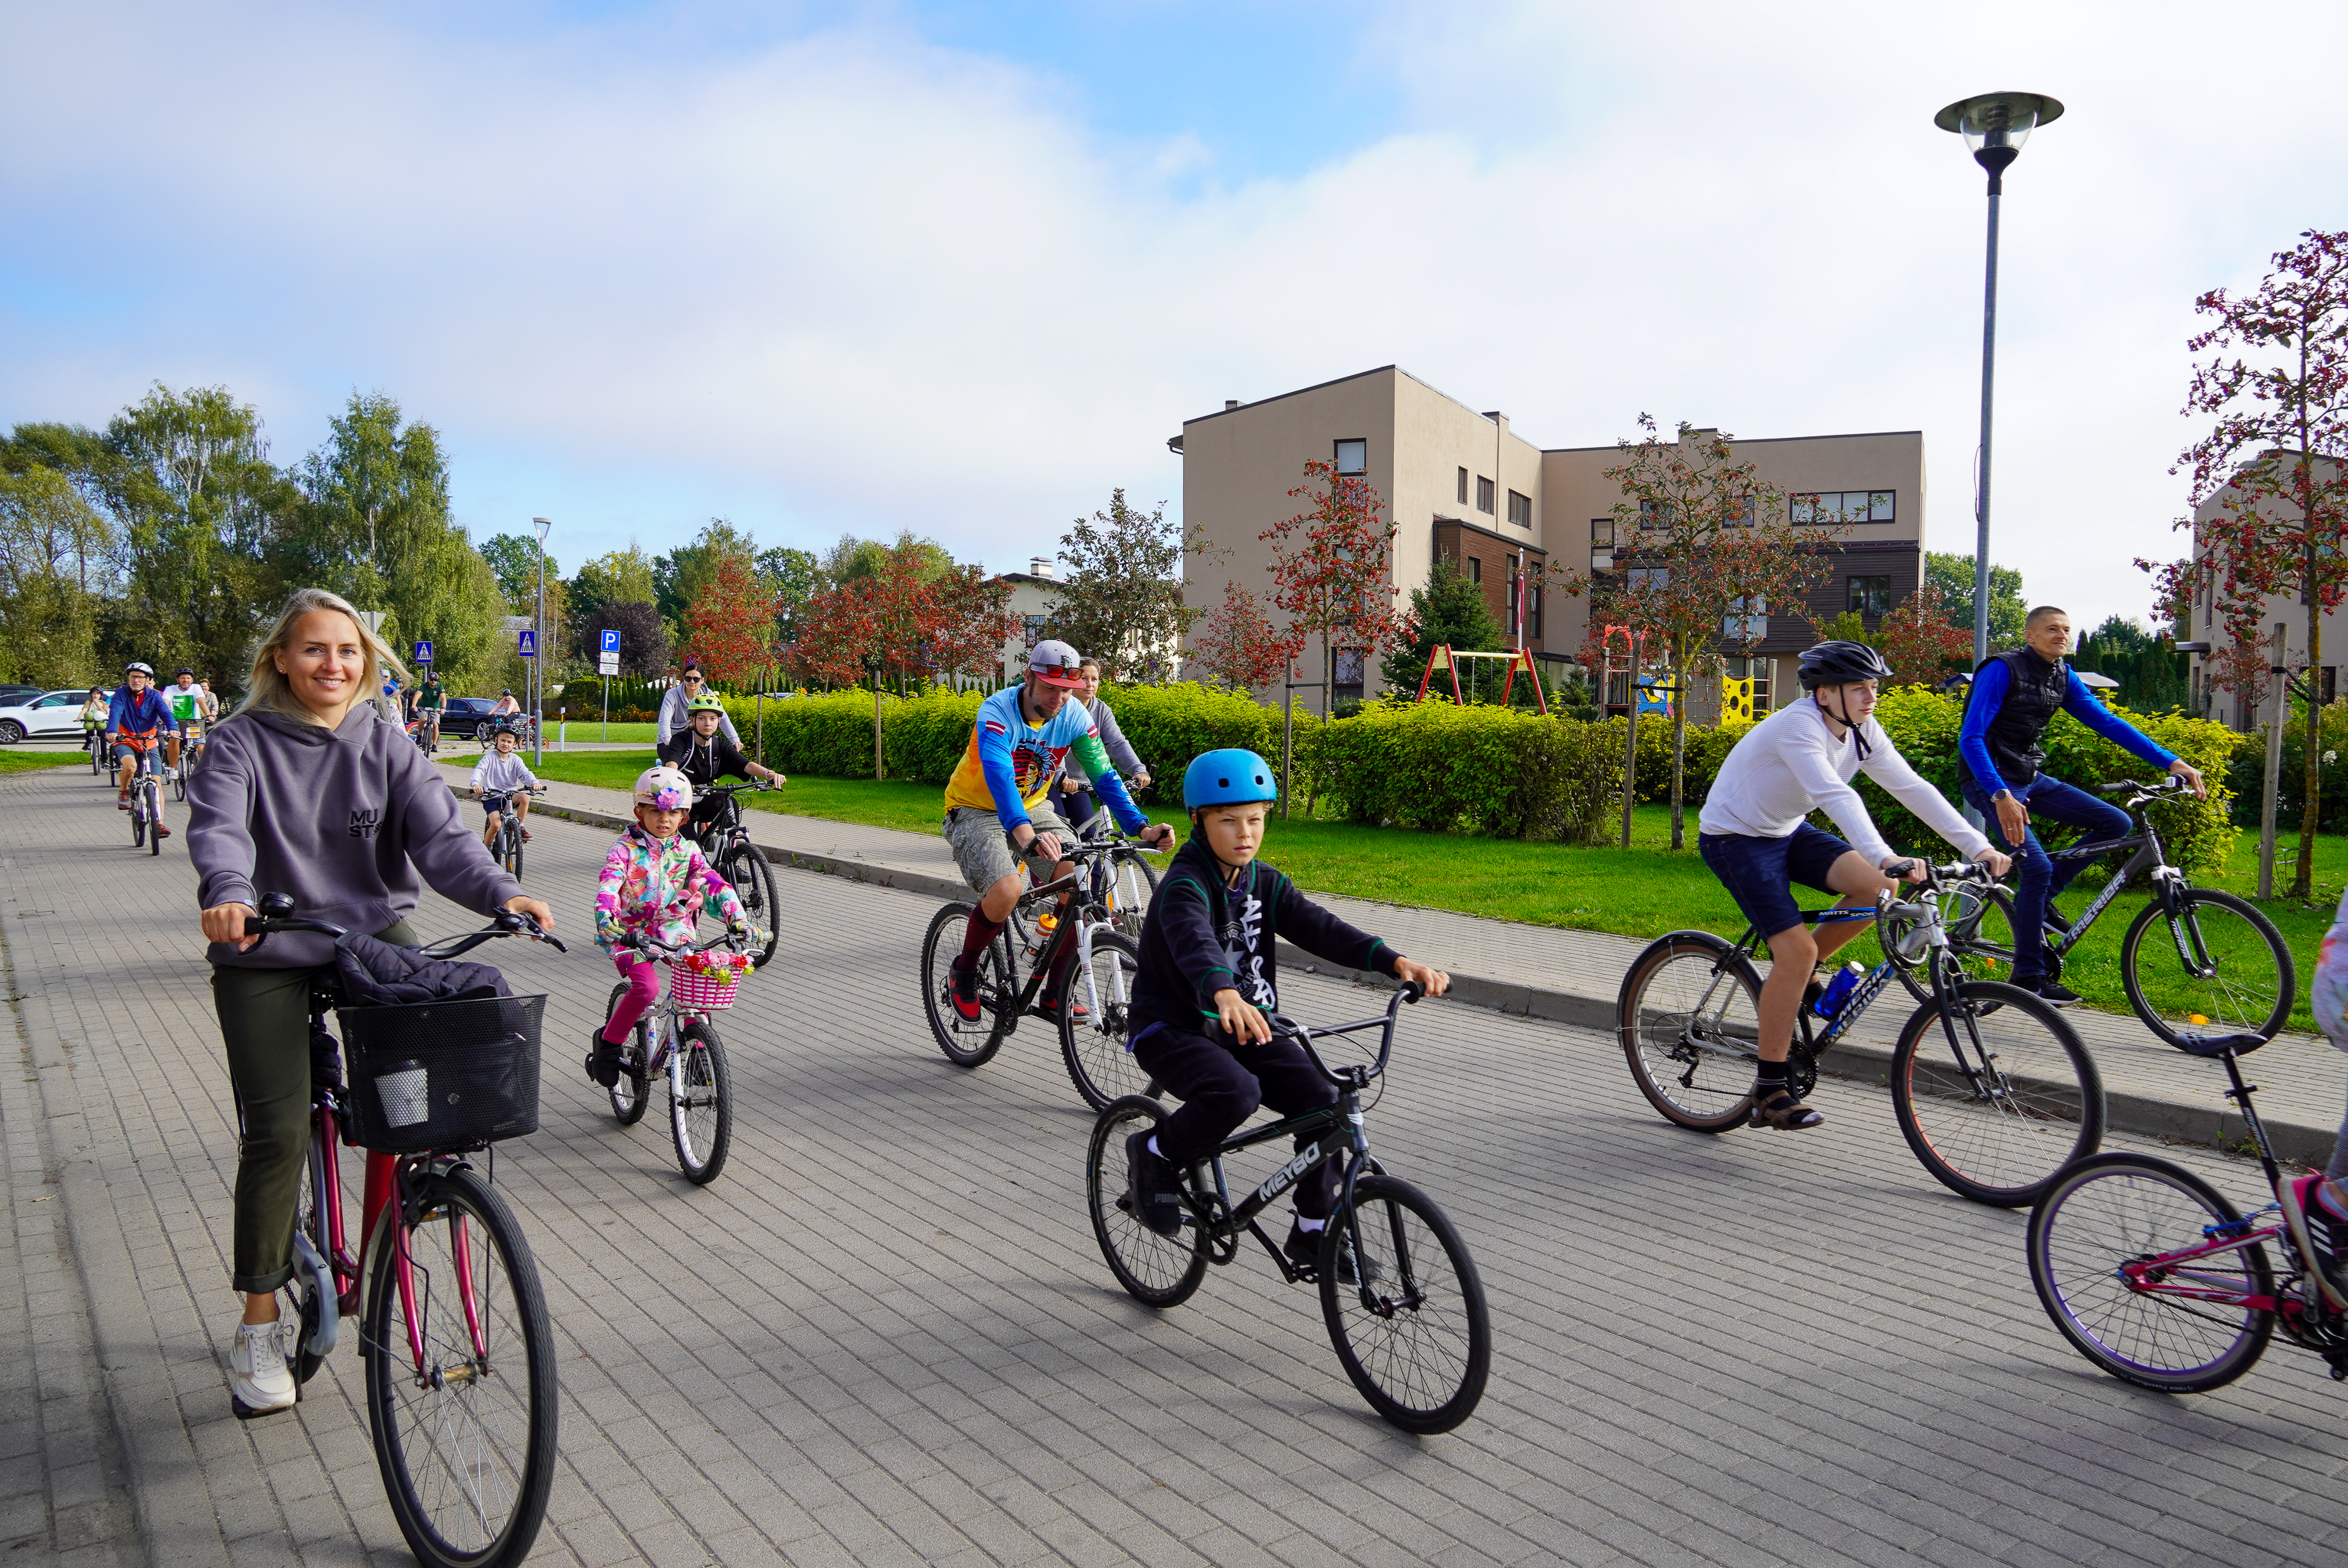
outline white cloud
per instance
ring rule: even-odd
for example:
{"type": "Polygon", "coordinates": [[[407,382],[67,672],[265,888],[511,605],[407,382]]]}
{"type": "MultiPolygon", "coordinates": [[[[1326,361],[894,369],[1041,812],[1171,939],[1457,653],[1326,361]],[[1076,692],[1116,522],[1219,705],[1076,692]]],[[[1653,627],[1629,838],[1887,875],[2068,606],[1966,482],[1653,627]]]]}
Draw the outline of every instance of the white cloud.
{"type": "MultiPolygon", "coordinates": [[[[388,389],[450,437],[462,504],[483,509],[528,476],[566,487],[580,538],[647,537],[729,506],[809,540],[909,525],[1000,563],[1022,559],[1116,485],[1179,497],[1179,468],[1160,445],[1186,415],[1394,360],[1553,446],[1611,440],[1643,408],[1756,436],[1922,425],[1929,434],[1934,545],[1967,549],[1979,334],[1981,178],[1928,117],[1941,102],[1995,85],[2055,92],[2072,112],[2036,139],[2008,182],[1995,554],[2087,617],[2146,602],[2128,556],[2168,552],[2190,298],[2207,285],[2247,281],[2300,227],[2343,225],[2337,113],[2312,84],[2214,82],[2206,13],[2177,5],[2044,5],[2003,15],[1828,6],[1394,8],[1341,67],[1400,85],[1406,119],[1390,137],[1295,178],[1214,184],[1211,126],[1144,148],[1105,139],[1071,117],[1049,75],[934,48],[889,15],[780,43],[725,49],[653,22],[455,34],[443,18],[317,6],[69,6],[15,13],[0,39],[0,203],[21,219],[1,306],[0,416],[101,418],[150,380],[226,382],[276,419],[281,447],[310,441],[350,386],[388,389]],[[2219,121],[2211,106],[2230,90],[2257,118],[2219,121]]],[[[2337,54],[2346,29],[2335,10],[2291,5],[2232,17],[2233,31],[2287,15],[2301,59],[2337,54]]]]}

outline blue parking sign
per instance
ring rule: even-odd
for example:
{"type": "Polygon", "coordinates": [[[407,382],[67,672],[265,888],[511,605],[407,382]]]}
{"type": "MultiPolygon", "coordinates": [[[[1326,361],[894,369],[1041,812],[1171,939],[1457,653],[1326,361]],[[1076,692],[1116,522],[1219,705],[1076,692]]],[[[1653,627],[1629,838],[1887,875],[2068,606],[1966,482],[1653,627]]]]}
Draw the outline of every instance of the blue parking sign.
{"type": "Polygon", "coordinates": [[[413,662],[419,664],[430,664],[433,661],[433,650],[431,642],[427,641],[416,641],[413,645],[413,662]]]}
{"type": "Polygon", "coordinates": [[[601,631],[601,652],[608,654],[616,654],[620,651],[621,635],[617,629],[605,629],[601,631]]]}
{"type": "Polygon", "coordinates": [[[521,658],[531,658],[535,656],[535,631],[531,629],[523,629],[519,631],[519,653],[521,658]]]}

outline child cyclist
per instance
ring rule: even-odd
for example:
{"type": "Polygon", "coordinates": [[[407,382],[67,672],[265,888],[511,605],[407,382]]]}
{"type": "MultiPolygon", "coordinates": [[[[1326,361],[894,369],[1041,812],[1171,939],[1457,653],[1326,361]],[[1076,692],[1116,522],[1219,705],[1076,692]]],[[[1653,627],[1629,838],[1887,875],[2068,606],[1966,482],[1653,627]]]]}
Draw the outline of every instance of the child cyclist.
{"type": "Polygon", "coordinates": [[[484,803],[485,823],[482,836],[484,846],[493,848],[501,823],[501,806],[489,804],[490,796],[501,796],[503,807],[513,811],[524,842],[531,841],[526,826],[530,792],[539,782],[518,754],[519,736],[513,729],[500,725],[492,738],[492,750],[484,753],[470,777],[470,791],[484,803]]]}
{"type": "MultiPolygon", "coordinates": [[[[1183,794],[1194,828],[1158,886],[1142,936],[1129,1011],[1130,1044],[1137,1064],[1183,1103],[1159,1127],[1128,1139],[1128,1197],[1137,1218],[1159,1235],[1176,1235],[1182,1220],[1177,1192],[1179,1171],[1204,1162],[1261,1104],[1292,1116],[1333,1104],[1338,1094],[1295,1041],[1274,1037],[1263,1011],[1278,1008],[1274,944],[1278,936],[1332,963],[1416,982],[1437,997],[1447,990],[1448,975],[1404,957],[1308,899],[1283,874],[1256,860],[1277,790],[1271,764],[1251,750],[1227,749],[1202,753],[1185,772],[1183,794]]],[[[1332,1159],[1295,1184],[1295,1219],[1283,1249],[1291,1260],[1309,1266],[1319,1257],[1320,1232],[1335,1204],[1341,1172],[1332,1159]]]]}
{"type": "MultiPolygon", "coordinates": [[[[1962,854],[2003,876],[2011,862],[1903,760],[1873,715],[1880,683],[1894,673],[1875,649],[1854,641],[1820,642],[1801,655],[1797,675],[1807,696],[1773,713],[1741,738],[1724,761],[1699,816],[1699,853],[1756,930],[1766,937],[1773,963],[1758,999],[1758,1070],[1752,1119],[1756,1125],[1796,1130],[1816,1127],[1824,1117],[1792,1095],[1787,1066],[1797,1014],[1811,987],[1815,966],[1865,928],[1857,917],[1821,923],[1815,932],[1800,919],[1791,883],[1839,896],[1838,907],[1865,908],[1896,886],[1885,869],[1903,859],[1881,838],[1849,779],[1861,770],[1962,854]],[[1807,813],[1823,807],[1849,838],[1848,843],[1807,823],[1807,813]]],[[[1919,861],[1905,875],[1919,882],[1926,873],[1919,861]]]]}
{"type": "Polygon", "coordinates": [[[658,998],[658,971],[650,957],[623,943],[641,933],[668,946],[691,942],[704,902],[714,901],[731,931],[747,932],[747,923],[736,893],[682,834],[693,802],[692,785],[677,769],[661,764],[640,774],[633,790],[635,825],[624,830],[611,849],[598,880],[595,906],[596,942],[611,955],[628,988],[602,1029],[592,1031],[586,1068],[591,1079],[606,1089],[616,1083],[628,1034],[658,998]]]}

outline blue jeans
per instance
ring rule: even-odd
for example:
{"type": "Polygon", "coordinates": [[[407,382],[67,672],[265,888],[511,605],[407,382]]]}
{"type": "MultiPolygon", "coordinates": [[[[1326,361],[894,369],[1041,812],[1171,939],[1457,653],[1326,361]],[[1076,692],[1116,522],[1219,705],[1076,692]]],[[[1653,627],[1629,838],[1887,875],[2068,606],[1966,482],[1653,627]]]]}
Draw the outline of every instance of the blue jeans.
{"type": "MultiPolygon", "coordinates": [[[[1962,791],[1967,803],[1982,815],[1984,832],[1994,845],[2014,856],[2018,871],[2013,915],[2014,964],[2013,982],[2025,987],[2044,981],[2046,970],[2043,929],[2051,903],[2091,861],[2092,856],[2055,862],[2042,846],[2034,831],[2025,830],[2023,845],[2017,847],[2005,839],[1988,794],[1969,781],[1962,791]]],[[[2079,846],[2126,837],[2133,825],[2128,815],[2110,803],[2042,773],[2012,792],[2033,815],[2082,829],[2079,846]]]]}

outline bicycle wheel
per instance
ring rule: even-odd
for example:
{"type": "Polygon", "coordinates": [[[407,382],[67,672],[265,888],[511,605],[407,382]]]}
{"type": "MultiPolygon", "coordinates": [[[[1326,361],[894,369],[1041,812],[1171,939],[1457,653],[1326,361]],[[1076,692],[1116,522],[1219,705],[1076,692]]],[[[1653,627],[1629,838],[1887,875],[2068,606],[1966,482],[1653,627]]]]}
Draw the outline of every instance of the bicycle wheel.
{"type": "Polygon", "coordinates": [[[1208,1241],[1192,1215],[1186,1212],[1181,1231],[1164,1237],[1142,1224],[1132,1212],[1128,1194],[1126,1142],[1134,1133],[1161,1126],[1169,1112],[1159,1102],[1142,1096],[1123,1096],[1110,1102],[1097,1119],[1088,1145],[1086,1167],[1087,1199],[1094,1234],[1111,1271],[1129,1296],[1155,1309],[1171,1308],[1191,1296],[1203,1278],[1209,1263],[1208,1241]]]}
{"type": "Polygon", "coordinates": [[[2097,1155],[2063,1172],[2032,1210],[2026,1245],[2033,1283],[2051,1319],[2075,1348],[2108,1374],[2163,1392],[2203,1392],[2236,1379],[2260,1358],[2274,1329],[2273,1313],[2230,1298],[2273,1297],[2273,1274],[2264,1246],[2254,1244],[2130,1278],[2123,1268],[2205,1245],[2209,1229],[2243,1223],[2234,1209],[2209,1183],[2168,1162],[2128,1153],[2097,1155]],[[2167,1294],[2163,1286],[2192,1289],[2195,1296],[2167,1294]]]}
{"type": "Polygon", "coordinates": [[[1060,1011],[1059,1034],[1064,1061],[1075,1088],[1091,1109],[1102,1110],[1121,1095],[1148,1093],[1153,1085],[1148,1074],[1138,1066],[1128,1046],[1129,1000],[1138,965],[1138,947],[1132,939],[1097,927],[1091,933],[1089,960],[1072,966],[1060,1011]],[[1087,1009],[1088,1016],[1080,1022],[1074,1016],[1076,1004],[1087,1009]]]}
{"type": "Polygon", "coordinates": [[[396,1225],[372,1249],[364,1352],[371,1431],[394,1517],[417,1560],[432,1568],[478,1568],[522,1560],[542,1522],[554,1469],[559,1397],[551,1325],[529,1245],[503,1199],[465,1168],[417,1179],[415,1224],[396,1225]]]}
{"type": "Polygon", "coordinates": [[[1418,1189],[1395,1178],[1365,1174],[1355,1184],[1354,1206],[1325,1227],[1317,1273],[1324,1320],[1342,1365],[1358,1390],[1380,1416],[1406,1431],[1425,1434],[1451,1430],[1469,1418],[1479,1401],[1488,1376],[1491,1337],[1485,1295],[1467,1248],[1447,1215],[1418,1189]],[[1342,1251],[1352,1245],[1362,1283],[1341,1284],[1342,1251]]]}
{"type": "Polygon", "coordinates": [[[672,1132],[682,1172],[695,1185],[713,1182],[724,1166],[730,1142],[730,1073],[722,1043],[709,1020],[697,1019],[679,1029],[676,1051],[670,1069],[672,1132]]]}
{"type": "Polygon", "coordinates": [[[966,926],[973,906],[954,901],[942,907],[931,921],[922,947],[921,973],[924,1008],[935,1040],[948,1060],[959,1067],[976,1068],[989,1060],[1000,1047],[1014,991],[1004,938],[999,935],[988,948],[978,966],[979,1018],[971,1021],[960,1017],[950,993],[952,960],[963,950],[966,926]]]}
{"type": "Polygon", "coordinates": [[[1708,933],[1681,930],[1659,938],[1639,956],[1624,977],[1618,1007],[1618,1033],[1634,1081],[1654,1108],[1678,1125],[1711,1133],[1744,1124],[1750,1112],[1757,1051],[1759,981],[1751,966],[1730,944],[1708,933]]]}
{"type": "Polygon", "coordinates": [[[317,1136],[314,1121],[310,1145],[304,1161],[297,1194],[294,1228],[297,1238],[294,1275],[279,1292],[290,1299],[293,1319],[300,1324],[299,1341],[286,1360],[298,1384],[306,1384],[323,1363],[324,1356],[311,1349],[312,1342],[329,1305],[320,1282],[305,1269],[298,1248],[305,1240],[321,1259],[331,1255],[331,1235],[318,1197],[324,1190],[324,1163],[327,1153],[317,1136]]]}
{"type": "Polygon", "coordinates": [[[2056,1010],[2032,993],[1996,981],[1967,981],[1952,997],[1958,1049],[1952,1049],[1937,1005],[1921,1006],[1904,1024],[1893,1056],[1890,1087],[1902,1135],[1926,1170],[1949,1188],[1975,1202],[2009,1208],[2034,1202],[2063,1166],[2096,1151],[2106,1126],[2106,1100],[2099,1072],[2077,1034],[2056,1010]]]}
{"type": "Polygon", "coordinates": [[[142,787],[141,798],[144,803],[148,818],[147,846],[150,856],[160,856],[163,835],[161,830],[164,825],[161,805],[161,787],[160,782],[150,776],[142,787]]]}
{"type": "Polygon", "coordinates": [[[778,946],[778,895],[772,868],[763,852],[739,840],[726,859],[720,873],[736,890],[760,945],[750,953],[754,965],[763,968],[772,958],[778,946]]]}
{"type": "Polygon", "coordinates": [[[2295,997],[2295,964],[2282,937],[2263,913],[2243,898],[2211,889],[2184,889],[2178,895],[2179,912],[2171,921],[2157,898],[2139,914],[2123,938],[2120,964],[2125,992],[2133,1010],[2158,1038],[2172,1045],[2199,1034],[2250,1031],[2271,1037],[2284,1026],[2295,997]],[[2146,943],[2147,935],[2158,924],[2168,940],[2146,943]]]}
{"type": "MultiPolygon", "coordinates": [[[[650,1056],[647,1048],[647,1020],[640,1020],[633,1032],[619,1078],[608,1091],[613,1114],[621,1126],[633,1126],[643,1119],[648,1104],[649,1090],[646,1065],[650,1056]]],[[[604,1020],[608,1023],[620,1000],[630,989],[625,981],[615,985],[607,999],[604,1020]]]]}
{"type": "MultiPolygon", "coordinates": [[[[2004,887],[1963,884],[1943,894],[1943,927],[1949,938],[1949,952],[1963,979],[2003,980],[2012,971],[2013,947],[2012,898],[2004,887]]],[[[1895,972],[1905,989],[1920,1003],[1931,1001],[1932,993],[1929,975],[1921,963],[1895,965],[1895,972]]],[[[1904,923],[1890,922],[1895,931],[1904,923]]]]}
{"type": "Polygon", "coordinates": [[[1118,849],[1110,854],[1109,913],[1117,931],[1138,941],[1158,884],[1155,869],[1138,850],[1118,849]]]}
{"type": "Polygon", "coordinates": [[[184,804],[187,798],[186,790],[187,766],[183,765],[174,771],[172,781],[172,793],[175,802],[184,804]]]}
{"type": "Polygon", "coordinates": [[[144,789],[134,784],[131,795],[129,814],[134,849],[144,847],[148,839],[144,789]]]}

